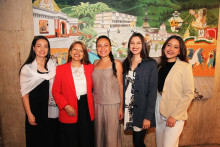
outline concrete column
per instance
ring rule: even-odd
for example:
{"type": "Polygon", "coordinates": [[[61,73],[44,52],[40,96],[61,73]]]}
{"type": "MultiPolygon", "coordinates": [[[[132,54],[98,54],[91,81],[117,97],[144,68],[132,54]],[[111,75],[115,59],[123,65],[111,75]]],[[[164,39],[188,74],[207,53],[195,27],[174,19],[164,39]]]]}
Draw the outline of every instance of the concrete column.
{"type": "Polygon", "coordinates": [[[24,127],[25,113],[23,108],[22,101],[20,93],[19,80],[19,69],[26,59],[29,53],[30,49],[30,45],[33,38],[33,24],[32,1],[30,0],[0,0],[0,63],[0,116],[1,128],[3,137],[3,142],[5,147],[25,147],[25,131],[24,127]]]}

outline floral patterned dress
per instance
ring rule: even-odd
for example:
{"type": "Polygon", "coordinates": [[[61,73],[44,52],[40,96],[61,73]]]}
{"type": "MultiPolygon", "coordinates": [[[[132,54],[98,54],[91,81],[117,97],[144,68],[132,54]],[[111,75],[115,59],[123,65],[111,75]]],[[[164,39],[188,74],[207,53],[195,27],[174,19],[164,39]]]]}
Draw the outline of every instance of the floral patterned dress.
{"type": "Polygon", "coordinates": [[[125,104],[124,121],[124,130],[128,130],[141,131],[142,129],[143,128],[139,128],[135,126],[133,126],[133,115],[134,105],[133,107],[134,103],[134,87],[135,75],[135,71],[133,71],[129,70],[128,74],[126,76],[127,83],[127,87],[125,93],[125,104]]]}

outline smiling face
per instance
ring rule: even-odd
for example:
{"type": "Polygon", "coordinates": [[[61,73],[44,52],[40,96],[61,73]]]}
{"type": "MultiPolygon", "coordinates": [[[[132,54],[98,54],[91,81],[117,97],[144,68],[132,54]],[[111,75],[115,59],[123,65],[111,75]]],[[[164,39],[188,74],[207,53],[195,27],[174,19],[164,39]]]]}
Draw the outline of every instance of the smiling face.
{"type": "Polygon", "coordinates": [[[134,55],[140,55],[142,48],[142,44],[141,40],[138,36],[134,36],[131,40],[129,46],[130,50],[133,54],[134,55]]]}
{"type": "Polygon", "coordinates": [[[46,57],[48,53],[49,47],[48,46],[48,42],[47,41],[43,39],[39,39],[39,41],[38,39],[33,49],[36,55],[36,57],[42,57],[40,58],[45,57],[46,57]]]}
{"type": "Polygon", "coordinates": [[[111,50],[111,46],[109,40],[105,38],[102,38],[98,40],[96,48],[97,50],[97,54],[102,58],[108,57],[111,50]]]}
{"type": "Polygon", "coordinates": [[[84,54],[83,49],[81,44],[76,43],[73,47],[70,52],[70,56],[72,57],[72,60],[77,61],[81,61],[83,58],[84,54]]]}
{"type": "Polygon", "coordinates": [[[165,47],[164,52],[167,59],[167,62],[175,62],[177,59],[177,57],[180,53],[180,44],[178,40],[174,38],[170,40],[165,47]]]}

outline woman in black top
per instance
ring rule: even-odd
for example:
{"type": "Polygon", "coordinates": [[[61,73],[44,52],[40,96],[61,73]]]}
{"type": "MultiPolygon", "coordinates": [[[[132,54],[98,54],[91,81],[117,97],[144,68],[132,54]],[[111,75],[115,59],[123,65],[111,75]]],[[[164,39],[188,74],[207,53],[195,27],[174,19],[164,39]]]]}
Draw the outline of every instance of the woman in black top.
{"type": "Polygon", "coordinates": [[[188,117],[187,110],[193,98],[194,90],[192,67],[187,60],[187,52],[185,44],[183,40],[180,36],[173,35],[168,38],[165,42],[162,48],[162,54],[161,59],[159,64],[158,91],[159,92],[157,98],[155,114],[156,116],[156,139],[157,147],[178,147],[179,137],[183,129],[185,121],[188,117]]]}
{"type": "Polygon", "coordinates": [[[31,48],[29,56],[27,60],[21,68],[20,73],[20,80],[22,99],[26,114],[25,130],[26,134],[26,146],[29,147],[55,146],[59,145],[55,136],[59,136],[56,133],[58,128],[57,124],[58,120],[57,120],[56,116],[58,116],[57,112],[57,108],[50,91],[51,91],[52,86],[56,68],[55,64],[50,58],[50,45],[48,39],[43,36],[38,36],[33,39],[31,48]],[[55,119],[48,119],[48,101],[54,105],[54,109],[49,109],[49,115],[55,119]]]}

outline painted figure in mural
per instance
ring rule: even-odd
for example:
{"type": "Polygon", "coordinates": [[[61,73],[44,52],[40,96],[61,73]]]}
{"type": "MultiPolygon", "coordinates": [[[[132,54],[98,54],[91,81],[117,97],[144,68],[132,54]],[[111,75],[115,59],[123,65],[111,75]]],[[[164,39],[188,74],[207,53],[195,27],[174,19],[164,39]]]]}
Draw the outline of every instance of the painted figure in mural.
{"type": "Polygon", "coordinates": [[[56,69],[56,65],[50,58],[50,45],[48,39],[43,36],[38,36],[33,39],[29,56],[25,63],[21,68],[20,73],[20,82],[22,99],[26,114],[25,130],[26,136],[26,146],[28,147],[49,146],[47,147],[54,146],[52,147],[58,146],[58,141],[57,137],[58,131],[58,109],[52,95],[51,91],[55,74],[56,69]]]}
{"type": "Polygon", "coordinates": [[[185,120],[188,119],[187,110],[191,102],[194,97],[194,84],[193,79],[192,68],[190,64],[188,64],[186,56],[187,52],[186,47],[182,38],[178,36],[173,35],[168,38],[165,42],[162,47],[162,55],[160,59],[158,77],[158,90],[156,106],[155,112],[156,118],[156,141],[157,147],[178,147],[179,137],[183,129],[185,120]]]}
{"type": "Polygon", "coordinates": [[[94,122],[93,124],[94,116],[94,107],[92,91],[93,85],[92,79],[93,65],[89,63],[88,55],[86,47],[84,43],[80,41],[77,41],[72,43],[69,49],[68,53],[69,55],[68,59],[68,63],[61,65],[57,67],[56,74],[52,90],[53,95],[56,102],[59,108],[59,112],[60,130],[59,134],[60,138],[60,147],[94,147],[94,122]]]}
{"type": "Polygon", "coordinates": [[[211,68],[214,68],[215,64],[214,65],[215,61],[215,50],[211,50],[209,54],[209,57],[207,61],[207,66],[211,68]]]}
{"type": "Polygon", "coordinates": [[[197,55],[198,57],[199,65],[200,63],[202,70],[203,68],[202,63],[205,63],[203,53],[202,54],[203,48],[202,48],[200,49],[199,50],[199,51],[197,55]]]}
{"type": "Polygon", "coordinates": [[[59,66],[58,62],[59,54],[57,53],[55,53],[53,57],[52,55],[53,59],[52,57],[53,61],[55,61],[59,66]]]}
{"type": "Polygon", "coordinates": [[[145,39],[146,43],[148,43],[150,47],[152,44],[152,37],[150,37],[150,36],[147,32],[145,35],[145,39]]]}
{"type": "Polygon", "coordinates": [[[123,40],[121,44],[124,49],[127,43],[127,41],[125,39],[124,42],[123,40]]]}
{"type": "Polygon", "coordinates": [[[107,31],[107,35],[109,38],[110,32],[110,28],[108,28],[107,31]]]}
{"type": "Polygon", "coordinates": [[[65,64],[67,61],[66,62],[67,53],[62,53],[61,62],[61,64],[65,64]]]}
{"type": "Polygon", "coordinates": [[[61,65],[66,63],[68,61],[66,60],[67,56],[66,53],[57,53],[55,54],[57,58],[56,57],[58,65],[61,65]]]}
{"type": "Polygon", "coordinates": [[[123,91],[122,70],[122,65],[120,61],[114,59],[111,49],[112,49],[111,43],[110,39],[106,36],[101,36],[96,40],[96,45],[97,53],[101,59],[94,61],[94,71],[92,75],[93,80],[94,84],[94,91],[95,113],[95,137],[96,147],[121,147],[121,137],[119,120],[123,120],[123,91]]]}
{"type": "Polygon", "coordinates": [[[193,48],[191,48],[187,50],[189,51],[189,52],[187,56],[190,60],[191,58],[192,60],[194,52],[193,48]]]}
{"type": "Polygon", "coordinates": [[[55,55],[51,55],[51,59],[53,62],[57,64],[57,57],[56,59],[55,55]]]}
{"type": "Polygon", "coordinates": [[[202,8],[201,10],[200,8],[196,14],[196,11],[192,9],[188,10],[190,11],[188,12],[194,16],[196,20],[191,23],[192,27],[194,27],[198,29],[204,29],[206,26],[206,16],[207,12],[206,8],[202,8]]]}
{"type": "Polygon", "coordinates": [[[181,14],[177,11],[176,10],[173,14],[173,18],[172,16],[168,21],[170,22],[171,30],[173,32],[178,32],[182,25],[183,21],[183,20],[179,15],[181,14]]]}
{"type": "Polygon", "coordinates": [[[128,53],[127,57],[123,63],[123,83],[124,89],[123,87],[124,101],[124,130],[133,130],[133,142],[135,147],[145,147],[144,140],[145,134],[147,129],[151,127],[155,127],[155,117],[154,113],[157,93],[157,83],[158,77],[157,64],[155,60],[149,57],[148,50],[149,46],[147,46],[143,35],[139,33],[133,33],[129,40],[128,45],[128,53]]]}
{"type": "Polygon", "coordinates": [[[213,59],[214,57],[213,62],[213,67],[215,67],[216,57],[216,49],[214,49],[213,52],[213,59]]]}
{"type": "Polygon", "coordinates": [[[207,66],[213,68],[213,66],[214,58],[212,54],[210,54],[209,59],[207,66]]]}
{"type": "Polygon", "coordinates": [[[118,26],[117,32],[119,35],[120,31],[119,27],[118,26]]]}
{"type": "Polygon", "coordinates": [[[202,54],[203,49],[201,48],[202,49],[197,49],[195,52],[194,49],[187,49],[189,50],[188,59],[189,57],[189,62],[192,66],[193,70],[195,65],[197,65],[195,66],[201,65],[201,69],[203,69],[202,63],[205,63],[203,53],[202,54]]]}
{"type": "Polygon", "coordinates": [[[48,21],[46,20],[40,20],[39,23],[39,31],[41,34],[48,33],[49,33],[48,26],[48,21]]]}

